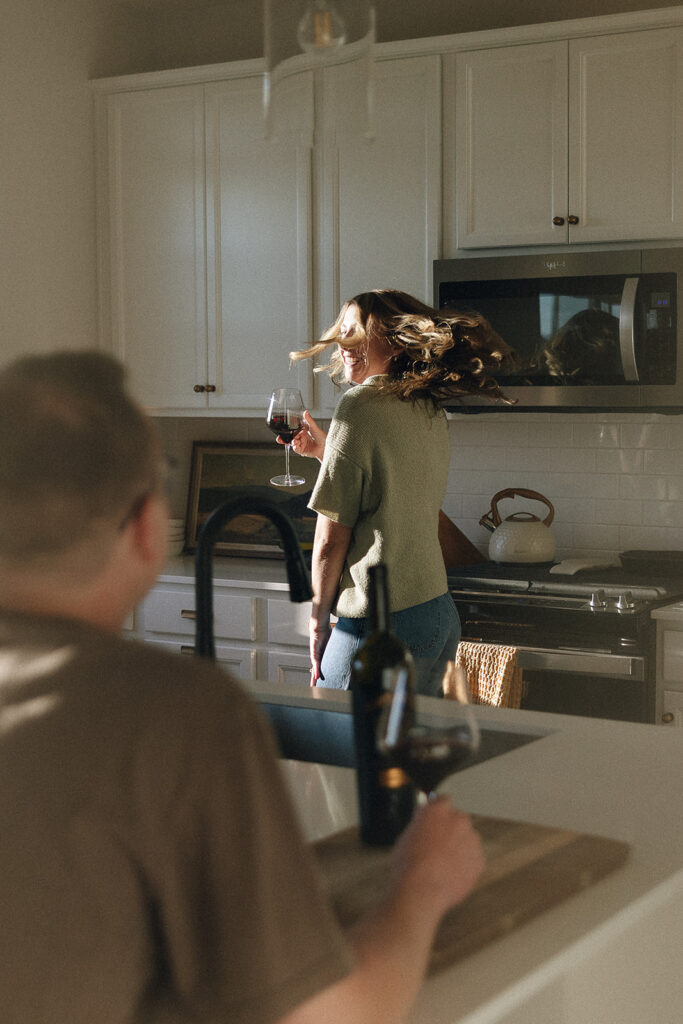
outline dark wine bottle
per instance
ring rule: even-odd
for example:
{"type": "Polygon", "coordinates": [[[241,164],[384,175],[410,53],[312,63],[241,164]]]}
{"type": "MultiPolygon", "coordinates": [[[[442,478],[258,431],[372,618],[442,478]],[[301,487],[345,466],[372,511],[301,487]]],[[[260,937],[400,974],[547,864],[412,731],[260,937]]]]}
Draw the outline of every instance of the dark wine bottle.
{"type": "Polygon", "coordinates": [[[414,668],[411,654],[405,646],[390,630],[388,590],[386,566],[380,564],[370,569],[370,617],[373,628],[358,651],[352,665],[350,686],[352,697],[357,783],[360,821],[360,835],[363,842],[370,845],[391,845],[411,819],[415,806],[415,787],[404,771],[393,759],[390,752],[382,750],[378,743],[378,724],[383,709],[390,703],[397,683],[405,690],[406,705],[402,718],[403,725],[408,725],[414,717],[414,668]]]}

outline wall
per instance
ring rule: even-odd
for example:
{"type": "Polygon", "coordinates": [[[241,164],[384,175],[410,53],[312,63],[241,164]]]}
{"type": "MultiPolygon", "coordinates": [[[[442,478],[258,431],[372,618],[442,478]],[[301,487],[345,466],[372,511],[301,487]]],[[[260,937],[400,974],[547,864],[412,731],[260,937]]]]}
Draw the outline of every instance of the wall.
{"type": "MultiPolygon", "coordinates": [[[[625,550],[683,550],[683,417],[646,414],[487,413],[476,415],[455,415],[450,419],[451,459],[445,511],[485,555],[490,535],[478,522],[489,509],[493,495],[506,488],[520,487],[537,491],[549,500],[556,511],[552,525],[560,557],[586,557],[611,560],[625,550]]],[[[182,419],[166,418],[158,420],[167,450],[178,466],[172,500],[176,516],[185,512],[193,440],[209,441],[272,442],[272,435],[259,420],[182,419]]],[[[548,510],[543,504],[518,498],[500,502],[499,511],[503,517],[524,509],[546,518],[548,510]]]]}
{"type": "Polygon", "coordinates": [[[95,252],[95,199],[92,100],[89,82],[95,67],[119,46],[121,24],[114,0],[4,0],[0,41],[0,120],[3,142],[0,152],[0,334],[3,360],[28,351],[96,344],[97,304],[95,252]]]}

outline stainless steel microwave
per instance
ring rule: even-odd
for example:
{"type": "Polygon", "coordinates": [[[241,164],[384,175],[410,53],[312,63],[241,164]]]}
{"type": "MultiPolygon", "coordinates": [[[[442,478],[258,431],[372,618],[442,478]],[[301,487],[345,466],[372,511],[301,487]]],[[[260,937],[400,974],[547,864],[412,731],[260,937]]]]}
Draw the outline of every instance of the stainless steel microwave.
{"type": "Polygon", "coordinates": [[[446,405],[454,411],[550,410],[601,411],[633,410],[683,413],[683,313],[677,314],[683,299],[683,248],[569,251],[477,256],[434,261],[434,306],[443,309],[477,309],[516,352],[517,362],[496,374],[496,379],[514,406],[502,406],[485,398],[469,397],[446,405]]]}

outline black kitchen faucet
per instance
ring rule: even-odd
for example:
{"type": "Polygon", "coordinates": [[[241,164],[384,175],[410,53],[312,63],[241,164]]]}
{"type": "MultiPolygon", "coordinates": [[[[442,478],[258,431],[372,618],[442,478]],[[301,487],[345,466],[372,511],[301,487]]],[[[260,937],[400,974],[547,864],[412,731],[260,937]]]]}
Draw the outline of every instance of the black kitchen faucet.
{"type": "Polygon", "coordinates": [[[195,560],[196,613],[195,651],[197,655],[215,660],[215,651],[213,629],[213,589],[212,566],[213,549],[221,530],[236,515],[247,513],[263,515],[270,520],[279,532],[283,542],[291,601],[299,603],[310,600],[313,596],[308,572],[291,519],[274,503],[245,491],[244,492],[215,509],[205,522],[199,534],[195,560]]]}

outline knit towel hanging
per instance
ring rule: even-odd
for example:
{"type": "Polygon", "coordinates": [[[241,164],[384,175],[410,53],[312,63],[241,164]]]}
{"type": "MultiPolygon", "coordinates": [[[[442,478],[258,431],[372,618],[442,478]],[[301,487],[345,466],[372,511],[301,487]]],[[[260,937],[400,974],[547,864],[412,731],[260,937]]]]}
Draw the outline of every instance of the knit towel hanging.
{"type": "MultiPolygon", "coordinates": [[[[456,665],[464,667],[473,703],[503,707],[520,708],[522,692],[522,671],[517,664],[518,649],[514,647],[465,641],[460,641],[456,655],[456,665]]],[[[450,696],[444,685],[444,696],[450,696]]]]}

